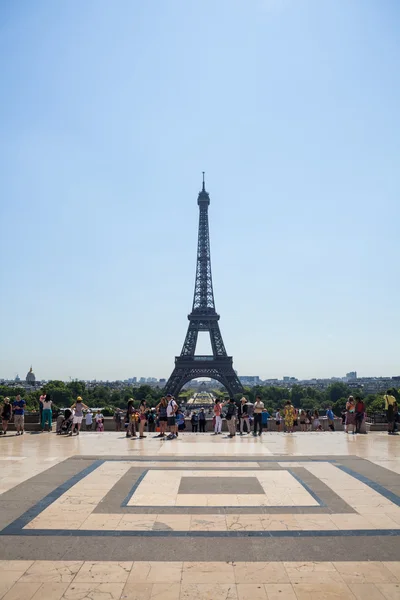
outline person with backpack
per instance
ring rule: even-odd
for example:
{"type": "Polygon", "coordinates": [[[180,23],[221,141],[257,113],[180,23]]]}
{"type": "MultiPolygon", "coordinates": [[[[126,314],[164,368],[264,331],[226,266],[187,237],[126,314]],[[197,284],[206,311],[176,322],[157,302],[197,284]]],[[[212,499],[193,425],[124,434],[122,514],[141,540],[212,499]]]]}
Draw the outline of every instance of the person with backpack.
{"type": "Polygon", "coordinates": [[[147,415],[148,432],[151,433],[155,432],[155,425],[156,415],[155,408],[151,408],[147,415]]]}
{"type": "Polygon", "coordinates": [[[226,415],[227,425],[228,425],[229,437],[231,438],[235,437],[236,433],[236,423],[237,407],[234,399],[232,397],[229,401],[226,415]]]}
{"type": "Polygon", "coordinates": [[[195,433],[199,432],[198,431],[198,427],[199,419],[198,415],[196,411],[195,410],[192,414],[191,419],[192,432],[195,433]]]}
{"type": "Polygon", "coordinates": [[[169,440],[176,439],[178,436],[178,429],[176,423],[176,413],[178,409],[178,406],[174,398],[171,394],[167,394],[167,423],[170,433],[166,439],[169,440]]]}

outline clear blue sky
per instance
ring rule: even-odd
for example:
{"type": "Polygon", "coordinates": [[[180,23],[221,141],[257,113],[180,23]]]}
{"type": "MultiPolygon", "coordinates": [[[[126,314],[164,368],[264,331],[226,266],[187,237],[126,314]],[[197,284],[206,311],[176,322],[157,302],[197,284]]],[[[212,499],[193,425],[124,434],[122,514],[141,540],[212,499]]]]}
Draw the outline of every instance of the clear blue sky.
{"type": "Polygon", "coordinates": [[[355,368],[361,375],[400,375],[400,243],[399,230],[400,82],[400,6],[397,0],[173,0],[165,1],[51,0],[2,0],[0,10],[0,42],[1,108],[0,119],[1,209],[1,344],[0,377],[25,376],[31,362],[38,378],[125,378],[133,376],[168,377],[184,340],[193,296],[198,219],[197,194],[201,186],[201,170],[205,170],[210,197],[210,226],[215,299],[225,344],[239,374],[266,377],[340,376],[355,368]]]}

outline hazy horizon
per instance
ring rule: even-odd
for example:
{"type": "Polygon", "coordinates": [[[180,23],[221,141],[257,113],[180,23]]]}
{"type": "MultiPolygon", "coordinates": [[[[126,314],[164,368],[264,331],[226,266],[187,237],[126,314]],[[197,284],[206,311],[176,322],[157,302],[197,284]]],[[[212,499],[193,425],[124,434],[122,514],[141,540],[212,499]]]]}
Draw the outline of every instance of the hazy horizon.
{"type": "MultiPolygon", "coordinates": [[[[239,375],[259,375],[263,380],[287,375],[299,378],[342,376],[355,369],[360,376],[399,376],[400,310],[399,226],[400,84],[398,76],[400,5],[391,1],[355,0],[351,3],[313,0],[204,1],[191,3],[176,0],[156,6],[124,0],[112,5],[106,0],[64,3],[41,1],[1,4],[0,69],[3,84],[0,121],[1,197],[1,314],[0,377],[24,379],[31,363],[38,379],[125,379],[135,376],[169,377],[183,344],[192,303],[196,261],[198,214],[197,198],[203,169],[211,202],[209,209],[212,266],[215,300],[225,346],[239,375]]],[[[210,352],[202,339],[196,353],[210,352]]]]}

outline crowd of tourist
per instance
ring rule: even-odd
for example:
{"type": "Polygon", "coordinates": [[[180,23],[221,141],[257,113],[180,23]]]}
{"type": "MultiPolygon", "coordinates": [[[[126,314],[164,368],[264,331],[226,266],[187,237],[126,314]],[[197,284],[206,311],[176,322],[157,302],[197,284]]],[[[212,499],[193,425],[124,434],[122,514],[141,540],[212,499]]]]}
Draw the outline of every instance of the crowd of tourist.
{"type": "MultiPolygon", "coordinates": [[[[248,434],[260,436],[268,429],[269,421],[274,421],[277,432],[293,433],[295,429],[303,432],[310,431],[324,431],[318,410],[296,409],[288,399],[282,409],[278,407],[271,415],[265,407],[262,398],[258,394],[253,405],[244,397],[237,403],[233,398],[223,401],[216,399],[211,412],[213,435],[221,435],[223,419],[226,419],[229,437],[248,434]]],[[[170,440],[175,439],[186,429],[186,421],[190,422],[192,433],[207,433],[207,415],[204,408],[190,411],[185,414],[172,395],[167,395],[161,399],[156,407],[149,408],[143,399],[136,408],[133,398],[129,399],[126,411],[117,408],[114,414],[115,430],[120,431],[124,428],[126,437],[142,439],[147,437],[145,433],[157,433],[156,437],[170,440]]],[[[91,431],[94,423],[94,430],[98,432],[104,431],[104,416],[100,409],[95,412],[83,402],[82,398],[78,396],[75,403],[57,417],[57,433],[79,434],[83,423],[87,431],[91,431]]],[[[345,433],[359,434],[366,415],[366,405],[359,396],[350,396],[340,417],[336,416],[331,407],[327,408],[323,419],[327,421],[329,430],[335,431],[335,420],[342,420],[345,433]]],[[[0,408],[2,423],[1,435],[6,435],[9,423],[13,419],[17,435],[24,434],[24,415],[27,403],[18,394],[13,402],[6,398],[0,408]]],[[[397,434],[397,425],[400,420],[396,399],[389,390],[384,397],[389,436],[397,434]]],[[[52,427],[52,402],[50,394],[40,396],[40,424],[43,432],[47,423],[49,432],[52,427]]]]}

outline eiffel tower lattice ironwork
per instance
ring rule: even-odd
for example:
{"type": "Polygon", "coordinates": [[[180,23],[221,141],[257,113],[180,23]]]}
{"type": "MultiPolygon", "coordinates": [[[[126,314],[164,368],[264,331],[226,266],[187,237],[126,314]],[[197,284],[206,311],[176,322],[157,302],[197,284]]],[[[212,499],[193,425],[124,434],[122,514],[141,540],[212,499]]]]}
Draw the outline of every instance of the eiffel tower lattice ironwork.
{"type": "Polygon", "coordinates": [[[201,377],[208,377],[219,381],[227,390],[231,397],[238,393],[243,393],[243,388],[233,368],[233,358],[227,355],[218,322],[220,317],[215,310],[215,306],[212,282],[210,249],[208,216],[209,196],[205,189],[204,172],[203,174],[203,186],[198,196],[199,214],[199,226],[196,276],[192,312],[188,315],[189,326],[180,356],[175,358],[175,367],[165,387],[165,393],[176,397],[184,385],[190,380],[201,377]],[[195,355],[198,332],[209,332],[213,355],[204,356],[195,355]]]}

